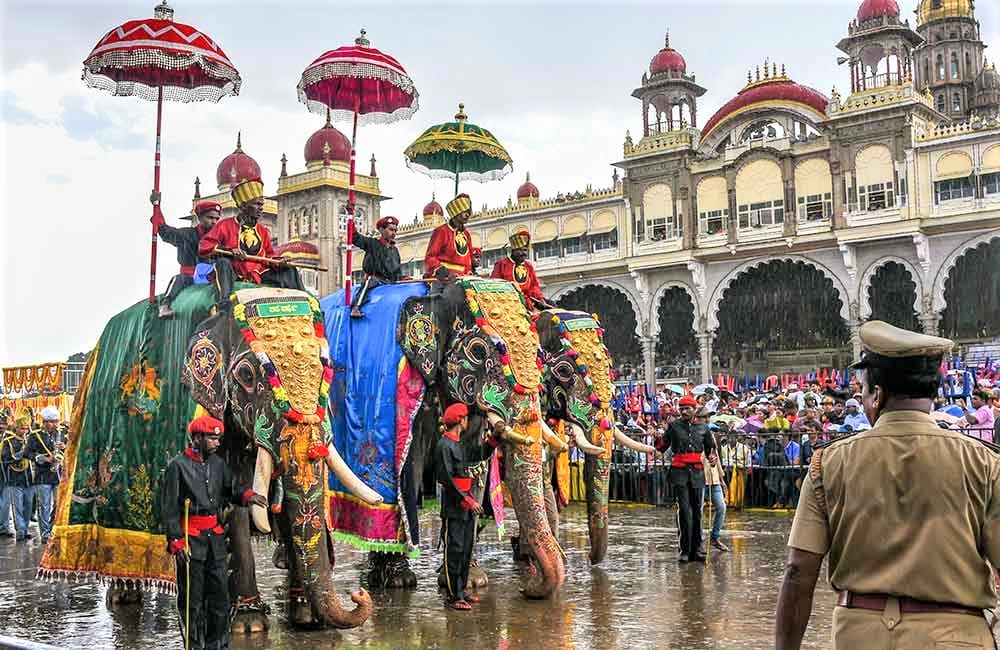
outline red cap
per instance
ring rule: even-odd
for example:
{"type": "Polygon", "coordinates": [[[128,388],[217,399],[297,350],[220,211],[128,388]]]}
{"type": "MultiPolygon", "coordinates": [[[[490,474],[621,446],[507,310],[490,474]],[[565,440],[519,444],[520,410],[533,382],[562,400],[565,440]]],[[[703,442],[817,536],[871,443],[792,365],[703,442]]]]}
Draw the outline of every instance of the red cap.
{"type": "Polygon", "coordinates": [[[678,407],[686,407],[698,408],[698,404],[697,400],[691,395],[684,395],[678,402],[678,407]]]}
{"type": "Polygon", "coordinates": [[[222,207],[219,203],[212,201],[205,200],[197,203],[194,207],[194,213],[197,217],[209,210],[215,210],[221,213],[222,207]]]}
{"type": "Polygon", "coordinates": [[[187,430],[188,434],[201,433],[213,433],[220,434],[224,432],[224,425],[222,421],[210,416],[202,416],[192,420],[188,425],[187,430]]]}
{"type": "Polygon", "coordinates": [[[448,407],[445,411],[442,420],[445,426],[451,426],[459,423],[462,417],[468,417],[468,409],[466,405],[462,403],[456,403],[448,407]]]}
{"type": "Polygon", "coordinates": [[[394,225],[398,226],[399,223],[397,218],[392,216],[387,216],[379,219],[376,223],[376,228],[381,229],[390,225],[394,225]]]}

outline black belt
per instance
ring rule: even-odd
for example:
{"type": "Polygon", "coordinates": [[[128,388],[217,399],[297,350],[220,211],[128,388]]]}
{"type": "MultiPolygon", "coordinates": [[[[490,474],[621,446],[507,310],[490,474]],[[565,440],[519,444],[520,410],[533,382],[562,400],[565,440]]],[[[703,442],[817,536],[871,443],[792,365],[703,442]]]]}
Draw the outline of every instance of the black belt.
{"type": "MultiPolygon", "coordinates": [[[[898,597],[900,613],[950,613],[965,614],[980,617],[984,616],[982,609],[951,603],[942,603],[919,600],[907,597],[898,597]]],[[[837,604],[842,607],[878,611],[884,611],[887,601],[893,596],[886,594],[858,594],[845,590],[840,593],[837,604]]]]}

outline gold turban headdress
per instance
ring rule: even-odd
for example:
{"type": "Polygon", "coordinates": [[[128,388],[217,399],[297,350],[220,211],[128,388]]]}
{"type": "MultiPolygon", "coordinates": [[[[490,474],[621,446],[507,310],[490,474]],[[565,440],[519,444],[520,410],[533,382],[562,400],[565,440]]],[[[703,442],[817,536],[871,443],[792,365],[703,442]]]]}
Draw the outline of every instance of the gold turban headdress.
{"type": "Polygon", "coordinates": [[[264,188],[263,182],[259,179],[246,179],[231,189],[231,195],[238,208],[249,202],[262,197],[264,188]]]}
{"type": "Polygon", "coordinates": [[[458,195],[451,201],[447,204],[446,208],[449,215],[453,218],[466,211],[471,211],[472,207],[471,199],[468,195],[463,193],[458,195]]]}

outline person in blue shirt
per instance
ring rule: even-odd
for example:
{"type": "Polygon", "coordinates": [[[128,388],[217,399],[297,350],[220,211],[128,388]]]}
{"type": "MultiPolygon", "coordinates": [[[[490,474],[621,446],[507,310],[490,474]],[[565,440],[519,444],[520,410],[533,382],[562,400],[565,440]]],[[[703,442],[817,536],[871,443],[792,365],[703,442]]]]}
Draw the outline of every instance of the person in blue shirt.
{"type": "Polygon", "coordinates": [[[860,410],[860,404],[857,400],[852,398],[846,401],[845,406],[845,416],[842,430],[847,431],[858,431],[872,428],[866,414],[860,410]]]}

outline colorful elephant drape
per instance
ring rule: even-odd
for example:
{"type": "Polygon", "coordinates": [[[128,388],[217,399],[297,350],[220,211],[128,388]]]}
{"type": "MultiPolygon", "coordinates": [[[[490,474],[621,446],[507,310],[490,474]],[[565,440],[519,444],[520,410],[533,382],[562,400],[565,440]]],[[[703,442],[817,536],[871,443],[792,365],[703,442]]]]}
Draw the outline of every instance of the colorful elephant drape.
{"type": "Polygon", "coordinates": [[[419,373],[409,366],[396,339],[398,323],[403,305],[408,298],[427,294],[423,283],[380,286],[371,292],[362,319],[351,319],[341,291],[320,301],[326,318],[326,331],[334,373],[330,397],[333,443],[351,470],[385,499],[378,507],[365,504],[349,493],[334,475],[330,475],[330,522],[334,537],[363,549],[415,554],[419,538],[415,503],[405,503],[400,490],[401,473],[409,452],[413,421],[423,400],[424,385],[419,373]]]}
{"type": "Polygon", "coordinates": [[[160,506],[161,479],[168,461],[186,446],[185,426],[196,408],[180,378],[189,338],[197,323],[206,318],[215,300],[214,287],[197,285],[186,290],[172,303],[177,315],[171,320],[159,320],[154,305],[144,300],[118,314],[107,324],[89,361],[74,406],[65,459],[63,480],[59,488],[53,534],[39,567],[39,577],[60,580],[121,580],[132,586],[169,591],[174,589],[173,564],[162,533],[160,506]]]}

